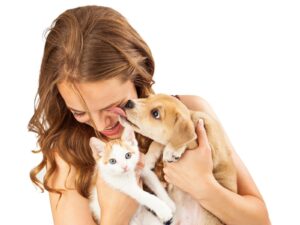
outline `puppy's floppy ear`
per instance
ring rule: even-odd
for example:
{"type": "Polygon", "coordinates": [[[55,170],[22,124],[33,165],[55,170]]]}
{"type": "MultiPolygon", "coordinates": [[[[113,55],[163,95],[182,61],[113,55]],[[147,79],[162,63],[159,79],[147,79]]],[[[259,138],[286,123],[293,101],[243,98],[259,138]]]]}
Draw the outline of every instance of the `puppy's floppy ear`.
{"type": "Polygon", "coordinates": [[[90,140],[89,144],[93,152],[93,156],[98,155],[102,157],[102,156],[104,152],[105,147],[105,143],[99,139],[95,137],[91,137],[90,140]]]}
{"type": "Polygon", "coordinates": [[[191,110],[190,111],[191,118],[195,126],[196,126],[200,118],[201,119],[205,121],[206,121],[207,117],[205,113],[199,111],[195,111],[191,110]]]}
{"type": "Polygon", "coordinates": [[[198,111],[194,111],[190,110],[191,118],[195,126],[196,126],[200,118],[201,119],[204,121],[204,127],[212,149],[214,145],[215,147],[215,144],[211,144],[215,141],[220,141],[224,136],[222,133],[222,128],[216,118],[215,118],[204,112],[198,111]]]}
{"type": "MultiPolygon", "coordinates": [[[[206,121],[206,117],[205,119],[202,112],[194,111],[190,110],[191,120],[194,125],[194,127],[196,127],[199,120],[200,119],[204,119],[202,120],[206,121]]],[[[197,147],[198,146],[198,142],[196,138],[195,140],[189,143],[188,145],[188,149],[193,149],[197,147]]]]}
{"type": "Polygon", "coordinates": [[[174,124],[174,126],[172,135],[169,141],[169,145],[170,143],[174,149],[178,149],[183,146],[186,145],[197,138],[197,136],[195,132],[195,127],[193,123],[190,119],[186,119],[181,116],[180,114],[176,114],[175,126],[174,124]]]}

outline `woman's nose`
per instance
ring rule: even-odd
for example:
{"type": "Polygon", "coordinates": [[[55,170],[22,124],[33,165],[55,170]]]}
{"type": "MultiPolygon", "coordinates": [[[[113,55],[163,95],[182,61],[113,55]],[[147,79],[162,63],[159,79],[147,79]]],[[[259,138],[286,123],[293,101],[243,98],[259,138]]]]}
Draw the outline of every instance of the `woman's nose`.
{"type": "Polygon", "coordinates": [[[104,124],[102,120],[104,120],[100,117],[102,116],[96,115],[92,115],[92,118],[91,119],[94,124],[93,125],[95,126],[96,130],[100,131],[103,130],[104,124]]]}
{"type": "Polygon", "coordinates": [[[97,130],[100,131],[101,131],[107,128],[112,126],[116,123],[117,119],[117,115],[113,113],[109,112],[102,112],[93,116],[93,120],[95,124],[97,130]]]}

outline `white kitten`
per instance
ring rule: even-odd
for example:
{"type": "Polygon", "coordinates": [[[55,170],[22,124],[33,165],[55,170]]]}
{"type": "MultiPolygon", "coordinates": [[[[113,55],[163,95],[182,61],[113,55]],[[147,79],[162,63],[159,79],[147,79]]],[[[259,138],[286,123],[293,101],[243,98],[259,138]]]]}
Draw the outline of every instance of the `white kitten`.
{"type": "MultiPolygon", "coordinates": [[[[98,168],[101,172],[101,176],[104,181],[113,187],[132,197],[141,204],[141,205],[130,223],[132,225],[152,225],[171,224],[173,215],[172,214],[175,210],[175,203],[171,200],[155,174],[150,168],[153,165],[147,165],[147,162],[156,161],[157,156],[149,154],[145,156],[145,165],[141,173],[141,177],[146,185],[157,195],[157,197],[143,190],[137,183],[135,168],[139,160],[140,155],[137,142],[135,138],[133,128],[126,126],[122,135],[121,139],[115,140],[105,143],[93,136],[90,140],[90,147],[99,154],[100,158],[97,164],[98,168]],[[145,207],[154,212],[156,216],[148,210],[145,207]]],[[[99,222],[100,214],[100,208],[98,204],[96,187],[93,189],[90,206],[99,222]]]]}

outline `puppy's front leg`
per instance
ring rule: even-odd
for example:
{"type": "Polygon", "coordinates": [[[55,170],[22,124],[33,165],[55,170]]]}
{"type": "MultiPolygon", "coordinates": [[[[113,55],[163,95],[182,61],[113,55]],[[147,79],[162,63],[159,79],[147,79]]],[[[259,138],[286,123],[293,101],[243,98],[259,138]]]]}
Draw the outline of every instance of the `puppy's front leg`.
{"type": "Polygon", "coordinates": [[[154,168],[156,163],[158,159],[161,155],[164,147],[163,145],[154,141],[150,144],[150,145],[148,150],[145,156],[145,167],[149,167],[147,168],[152,169],[154,168]]]}
{"type": "Polygon", "coordinates": [[[180,159],[181,155],[183,154],[186,149],[186,145],[183,146],[178,149],[174,149],[172,145],[170,143],[166,145],[163,151],[163,161],[172,162],[174,162],[180,159]]]}

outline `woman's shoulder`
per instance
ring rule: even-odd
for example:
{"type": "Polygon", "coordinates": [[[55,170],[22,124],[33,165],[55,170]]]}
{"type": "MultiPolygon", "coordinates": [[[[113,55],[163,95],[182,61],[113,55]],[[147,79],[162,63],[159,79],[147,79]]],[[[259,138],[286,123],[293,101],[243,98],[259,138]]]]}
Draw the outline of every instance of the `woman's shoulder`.
{"type": "Polygon", "coordinates": [[[217,117],[214,111],[211,106],[203,97],[195,95],[176,95],[179,100],[184,104],[191,110],[197,111],[201,111],[206,113],[217,118],[217,117]]]}
{"type": "Polygon", "coordinates": [[[56,169],[53,176],[51,178],[50,184],[53,188],[60,189],[65,189],[65,186],[75,188],[75,180],[76,172],[75,168],[71,165],[70,165],[61,157],[57,151],[53,150],[54,152],[53,157],[54,155],[54,162],[53,160],[51,164],[48,160],[47,163],[47,170],[54,166],[56,169]]]}
{"type": "Polygon", "coordinates": [[[202,108],[208,104],[206,100],[203,98],[199,96],[195,95],[176,95],[176,97],[182,101],[187,107],[191,109],[196,108],[202,108]]]}
{"type": "MultiPolygon", "coordinates": [[[[57,151],[54,151],[54,160],[56,169],[53,175],[50,180],[50,186],[62,192],[62,196],[54,192],[49,192],[50,203],[53,217],[55,224],[63,224],[67,225],[76,224],[91,224],[95,224],[91,215],[89,207],[89,200],[81,196],[75,188],[75,184],[76,170],[73,166],[68,164],[59,154],[57,151]]],[[[54,163],[51,164],[47,161],[47,170],[54,166],[54,163]]]]}

